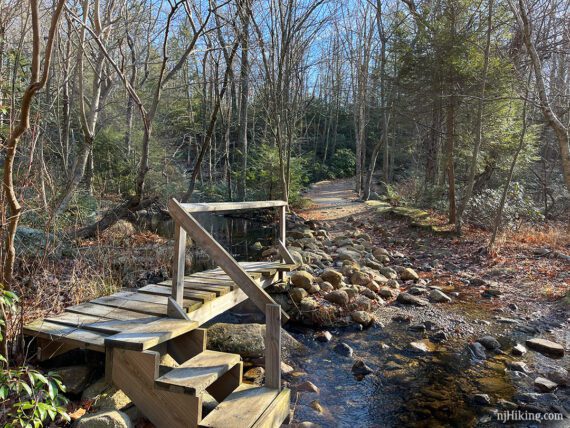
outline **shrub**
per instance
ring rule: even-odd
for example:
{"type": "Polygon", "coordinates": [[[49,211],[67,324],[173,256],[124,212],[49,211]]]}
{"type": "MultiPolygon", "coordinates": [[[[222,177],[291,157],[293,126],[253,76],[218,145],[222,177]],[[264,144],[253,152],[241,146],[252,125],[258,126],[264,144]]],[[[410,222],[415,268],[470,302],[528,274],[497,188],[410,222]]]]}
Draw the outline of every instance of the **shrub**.
{"type": "Polygon", "coordinates": [[[330,171],[334,178],[339,178],[352,177],[355,173],[356,161],[356,157],[352,150],[345,148],[335,151],[330,163],[330,171]]]}

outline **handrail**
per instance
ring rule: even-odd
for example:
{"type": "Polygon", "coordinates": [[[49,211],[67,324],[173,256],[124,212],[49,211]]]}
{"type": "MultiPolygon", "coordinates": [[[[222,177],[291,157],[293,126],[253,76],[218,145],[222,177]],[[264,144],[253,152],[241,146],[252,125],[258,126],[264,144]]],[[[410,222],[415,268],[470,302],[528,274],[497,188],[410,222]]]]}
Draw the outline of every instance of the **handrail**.
{"type": "MultiPolygon", "coordinates": [[[[183,296],[184,280],[184,260],[180,253],[184,254],[186,233],[194,240],[246,294],[259,309],[265,314],[266,304],[277,304],[274,300],[261,288],[257,284],[234,258],[215,240],[177,200],[173,198],[168,203],[168,209],[175,222],[176,229],[184,229],[187,233],[176,232],[174,267],[173,288],[172,308],[169,312],[175,315],[174,306],[181,305],[183,296]]],[[[284,311],[281,316],[285,322],[290,318],[284,311]]]]}
{"type": "Polygon", "coordinates": [[[184,210],[191,213],[202,212],[223,212],[269,208],[286,207],[288,203],[282,200],[274,200],[270,201],[259,201],[237,202],[200,203],[184,203],[180,204],[184,210]]]}

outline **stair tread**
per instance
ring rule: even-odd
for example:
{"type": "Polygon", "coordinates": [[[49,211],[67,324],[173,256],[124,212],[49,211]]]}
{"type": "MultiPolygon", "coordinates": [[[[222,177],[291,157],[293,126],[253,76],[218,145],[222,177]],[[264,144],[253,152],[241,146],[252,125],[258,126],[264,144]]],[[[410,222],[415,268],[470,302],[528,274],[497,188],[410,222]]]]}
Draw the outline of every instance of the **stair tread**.
{"type": "Polygon", "coordinates": [[[195,321],[167,318],[162,318],[155,321],[135,327],[117,334],[110,336],[105,339],[105,345],[111,347],[120,347],[125,349],[142,351],[193,330],[198,327],[198,323],[195,321]]]}
{"type": "Polygon", "coordinates": [[[218,427],[249,428],[253,426],[263,413],[271,404],[278,395],[280,391],[275,389],[242,384],[213,410],[199,423],[199,427],[210,428],[218,427]]]}
{"type": "Polygon", "coordinates": [[[207,350],[197,355],[184,363],[156,379],[155,384],[162,388],[177,390],[181,388],[186,392],[198,395],[225,373],[241,361],[240,355],[207,350]]]}

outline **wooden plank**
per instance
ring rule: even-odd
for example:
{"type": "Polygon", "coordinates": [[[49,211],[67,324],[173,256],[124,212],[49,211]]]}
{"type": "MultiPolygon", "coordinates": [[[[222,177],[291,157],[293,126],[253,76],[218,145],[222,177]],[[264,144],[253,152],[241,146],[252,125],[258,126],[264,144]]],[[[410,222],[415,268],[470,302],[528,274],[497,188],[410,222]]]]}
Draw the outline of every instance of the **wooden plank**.
{"type": "Polygon", "coordinates": [[[108,337],[105,340],[105,346],[141,351],[147,349],[188,332],[198,327],[197,322],[177,319],[165,318],[141,325],[108,337]]]}
{"type": "MultiPolygon", "coordinates": [[[[192,277],[196,278],[200,278],[221,279],[232,280],[230,276],[226,272],[220,268],[215,269],[206,271],[193,274],[192,273],[192,277]]],[[[254,280],[258,279],[262,276],[261,273],[253,271],[246,271],[250,277],[254,280]]]]}
{"type": "Polygon", "coordinates": [[[172,298],[181,306],[183,306],[183,294],[185,265],[186,249],[186,231],[177,223],[175,223],[175,240],[174,249],[173,266],[172,289],[172,298]]]}
{"type": "Polygon", "coordinates": [[[232,308],[238,304],[246,300],[249,297],[239,288],[231,292],[212,301],[204,303],[201,307],[193,311],[189,312],[189,318],[197,322],[201,325],[218,315],[232,308]]]}
{"type": "Polygon", "coordinates": [[[265,387],[251,387],[241,386],[236,391],[231,394],[200,422],[199,427],[207,427],[211,428],[230,427],[248,428],[253,426],[256,422],[263,414],[277,396],[279,391],[265,387]]]}
{"type": "MultiPolygon", "coordinates": [[[[141,288],[137,290],[139,293],[154,294],[166,296],[171,296],[171,284],[163,285],[166,283],[161,283],[159,284],[150,284],[141,288]]],[[[212,292],[207,292],[189,289],[185,289],[184,293],[184,297],[190,299],[195,300],[202,303],[208,301],[216,299],[216,294],[212,292]]]]}
{"type": "Polygon", "coordinates": [[[207,330],[202,328],[196,328],[196,329],[170,340],[166,344],[167,346],[166,351],[179,365],[194,357],[200,353],[206,350],[207,338],[207,330]]]}
{"type": "Polygon", "coordinates": [[[171,296],[168,296],[167,307],[167,316],[170,318],[186,320],[189,320],[186,310],[179,305],[171,296]]]}
{"type": "Polygon", "coordinates": [[[106,306],[90,303],[86,303],[70,307],[69,307],[64,311],[75,313],[94,316],[99,316],[112,319],[125,320],[143,318],[147,317],[147,315],[137,312],[106,306]]]}
{"type": "Polygon", "coordinates": [[[202,212],[223,212],[269,208],[283,207],[287,206],[287,202],[280,200],[274,200],[270,201],[259,201],[237,202],[206,203],[186,203],[180,204],[181,208],[187,212],[191,213],[202,212]]]}
{"type": "Polygon", "coordinates": [[[57,315],[51,315],[46,317],[45,320],[48,321],[71,326],[81,327],[85,325],[98,322],[111,320],[111,318],[83,314],[70,312],[64,312],[57,315]]]}
{"type": "Polygon", "coordinates": [[[48,339],[43,339],[39,337],[36,337],[37,342],[37,359],[40,361],[45,361],[72,350],[79,348],[79,346],[75,343],[70,343],[63,341],[56,341],[48,339]]]}
{"type": "Polygon", "coordinates": [[[114,334],[148,323],[161,319],[160,317],[154,316],[148,316],[141,318],[126,320],[116,320],[71,313],[63,313],[64,317],[46,318],[47,321],[74,327],[81,328],[87,330],[96,331],[108,334],[114,334]]]}
{"type": "Polygon", "coordinates": [[[255,423],[252,428],[280,427],[290,416],[290,389],[284,388],[263,413],[255,423]]]}
{"type": "Polygon", "coordinates": [[[241,361],[240,355],[206,350],[160,377],[155,382],[155,386],[175,392],[186,393],[197,395],[201,394],[212,384],[241,361]]]}
{"type": "Polygon", "coordinates": [[[23,327],[23,333],[30,336],[39,337],[43,339],[54,340],[64,342],[85,349],[89,349],[101,352],[104,352],[104,340],[107,335],[101,333],[85,330],[70,326],[54,323],[40,319],[23,327]]]}
{"type": "Polygon", "coordinates": [[[265,311],[266,319],[265,348],[265,369],[266,373],[265,378],[265,383],[267,387],[279,390],[281,389],[281,309],[279,305],[272,305],[268,304],[265,311]]]}
{"type": "Polygon", "coordinates": [[[110,296],[94,299],[91,303],[118,308],[125,309],[150,315],[165,316],[167,315],[167,305],[145,302],[110,296]]]}
{"type": "MultiPolygon", "coordinates": [[[[154,295],[146,293],[130,292],[120,292],[112,295],[109,297],[118,297],[126,299],[159,304],[166,305],[169,296],[154,295]]],[[[182,303],[182,307],[186,309],[195,308],[200,306],[201,302],[194,300],[185,298],[182,303]]]]}
{"type": "Polygon", "coordinates": [[[275,269],[279,271],[289,272],[299,267],[299,265],[295,263],[285,263],[274,261],[264,261],[260,262],[246,262],[240,263],[244,268],[247,271],[258,269],[275,269]]]}
{"type": "MultiPolygon", "coordinates": [[[[181,226],[185,228],[192,238],[236,283],[239,287],[245,291],[248,296],[260,310],[265,311],[265,304],[276,304],[274,300],[262,289],[221,245],[191,216],[186,212],[175,199],[171,199],[168,203],[169,211],[171,215],[181,226]]],[[[283,310],[282,319],[286,321],[290,318],[283,310]]]]}
{"type": "Polygon", "coordinates": [[[199,290],[203,291],[214,292],[218,297],[222,295],[224,295],[230,292],[231,288],[226,286],[222,286],[210,284],[190,284],[192,285],[187,285],[186,288],[192,290],[199,290]]]}
{"type": "Polygon", "coordinates": [[[137,352],[116,348],[113,352],[113,370],[112,375],[113,383],[127,395],[141,412],[157,427],[184,428],[196,426],[202,418],[202,407],[201,398],[183,394],[179,394],[154,388],[154,379],[158,378],[159,361],[160,355],[156,352],[151,351],[137,352]]]}
{"type": "Polygon", "coordinates": [[[242,384],[243,370],[243,362],[239,362],[230,369],[211,385],[207,388],[207,392],[215,398],[217,402],[221,402],[224,400],[242,384]]]}

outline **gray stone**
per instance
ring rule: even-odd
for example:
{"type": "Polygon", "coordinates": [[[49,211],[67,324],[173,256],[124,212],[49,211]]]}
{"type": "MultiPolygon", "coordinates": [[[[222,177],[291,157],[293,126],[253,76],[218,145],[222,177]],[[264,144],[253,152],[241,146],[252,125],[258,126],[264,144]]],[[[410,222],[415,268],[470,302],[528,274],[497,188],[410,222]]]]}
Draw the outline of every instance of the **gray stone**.
{"type": "Polygon", "coordinates": [[[296,287],[299,287],[304,289],[308,289],[311,285],[314,280],[313,275],[308,272],[304,271],[299,271],[293,273],[290,278],[291,283],[296,287]]]}
{"type": "Polygon", "coordinates": [[[378,293],[382,298],[389,299],[393,299],[396,293],[396,292],[391,289],[392,288],[386,287],[381,287],[378,293]]]}
{"type": "Polygon", "coordinates": [[[468,348],[472,356],[476,359],[480,360],[484,360],[487,358],[484,347],[481,343],[477,342],[476,342],[469,344],[468,348]]]}
{"type": "Polygon", "coordinates": [[[317,284],[312,284],[307,288],[307,292],[310,294],[313,294],[318,293],[321,289],[319,285],[317,284]]]}
{"type": "Polygon", "coordinates": [[[403,292],[405,293],[400,293],[397,298],[397,302],[407,305],[424,306],[428,306],[429,302],[426,300],[416,296],[403,292]]]}
{"type": "Polygon", "coordinates": [[[534,385],[535,389],[541,392],[551,392],[555,390],[558,386],[556,383],[542,377],[537,377],[534,381],[534,385]]]}
{"type": "Polygon", "coordinates": [[[334,347],[334,351],[339,354],[346,357],[352,357],[352,356],[354,352],[352,348],[348,345],[343,342],[338,344],[334,347]]]}
{"type": "Polygon", "coordinates": [[[451,298],[441,291],[436,289],[435,289],[430,292],[428,297],[430,301],[438,303],[451,302],[452,300],[451,298]]]}
{"type": "Polygon", "coordinates": [[[339,272],[332,269],[326,269],[320,276],[323,280],[330,283],[333,287],[337,286],[342,283],[343,277],[343,275],[339,272]]]}
{"type": "Polygon", "coordinates": [[[295,302],[298,303],[308,296],[308,292],[305,290],[301,288],[293,288],[290,292],[291,299],[295,302]]]}
{"type": "Polygon", "coordinates": [[[479,338],[477,341],[483,345],[487,350],[495,350],[500,349],[501,346],[497,339],[491,336],[486,336],[479,338]]]}
{"type": "Polygon", "coordinates": [[[563,346],[554,342],[544,339],[534,338],[526,341],[526,346],[531,349],[539,352],[544,355],[555,358],[563,358],[565,350],[563,346]]]}
{"type": "Polygon", "coordinates": [[[522,344],[516,344],[512,349],[511,351],[512,355],[519,356],[526,354],[527,350],[522,344]]]}
{"type": "Polygon", "coordinates": [[[380,260],[383,256],[390,256],[390,254],[385,248],[377,247],[372,252],[372,253],[375,258],[380,260]]]}
{"type": "Polygon", "coordinates": [[[329,342],[331,341],[333,336],[332,335],[329,331],[324,331],[316,333],[315,338],[317,341],[322,342],[329,342]]]}
{"type": "Polygon", "coordinates": [[[491,403],[491,399],[489,395],[487,394],[475,394],[473,397],[473,402],[478,405],[490,405],[491,403]]]}
{"type": "Polygon", "coordinates": [[[508,363],[508,368],[511,370],[524,373],[529,373],[532,371],[528,368],[527,364],[521,361],[516,361],[508,363]]]}
{"type": "MultiPolygon", "coordinates": [[[[265,324],[252,324],[250,323],[238,324],[216,323],[208,328],[208,334],[207,349],[238,354],[246,358],[255,358],[263,356],[265,351],[265,324]]],[[[304,347],[287,332],[282,329],[282,340],[284,350],[302,349],[304,347]]]]}
{"type": "Polygon", "coordinates": [[[364,326],[368,326],[372,323],[373,319],[373,317],[368,313],[364,311],[354,311],[351,313],[351,317],[353,321],[364,326]]]}
{"type": "Polygon", "coordinates": [[[75,428],[132,428],[133,426],[132,422],[128,416],[124,413],[116,410],[112,410],[88,415],[87,414],[80,418],[75,424],[75,428]]]}
{"type": "Polygon", "coordinates": [[[398,276],[397,272],[393,269],[389,267],[383,267],[378,271],[387,278],[390,279],[396,279],[399,277],[398,276]]]}
{"type": "Polygon", "coordinates": [[[367,366],[365,362],[361,360],[357,360],[352,367],[352,372],[356,375],[364,376],[373,373],[373,370],[368,366],[367,366]]]}
{"type": "Polygon", "coordinates": [[[320,393],[320,389],[313,383],[309,381],[306,381],[300,384],[299,384],[294,387],[296,391],[301,392],[315,393],[319,394],[320,393]]]}
{"type": "Polygon", "coordinates": [[[560,367],[553,367],[542,370],[542,376],[554,382],[559,385],[570,386],[570,375],[567,369],[560,367]]]}
{"type": "Polygon", "coordinates": [[[400,285],[398,281],[395,279],[391,279],[386,282],[386,284],[387,286],[393,289],[397,289],[396,290],[400,289],[400,285]]]}
{"type": "Polygon", "coordinates": [[[404,280],[405,281],[410,280],[414,280],[415,281],[419,279],[419,275],[413,269],[409,268],[404,268],[400,273],[400,279],[404,280]]]}
{"type": "Polygon", "coordinates": [[[346,291],[344,290],[335,290],[330,292],[325,295],[325,299],[331,302],[342,306],[346,306],[349,302],[349,297],[346,291]]]}
{"type": "Polygon", "coordinates": [[[81,401],[91,403],[94,408],[100,410],[119,410],[123,409],[131,404],[131,400],[123,391],[119,390],[115,387],[110,385],[102,378],[85,389],[81,397],[81,401]]]}
{"type": "Polygon", "coordinates": [[[59,368],[54,371],[60,378],[66,389],[66,393],[74,395],[81,394],[89,383],[93,374],[93,370],[89,367],[85,365],[80,366],[71,366],[59,368]]]}
{"type": "Polygon", "coordinates": [[[370,276],[366,273],[362,271],[355,271],[351,276],[351,283],[355,285],[359,285],[363,286],[369,283],[371,280],[370,276]]]}
{"type": "Polygon", "coordinates": [[[329,282],[325,281],[319,284],[322,291],[325,292],[329,292],[333,290],[334,290],[334,286],[329,282]]]}

